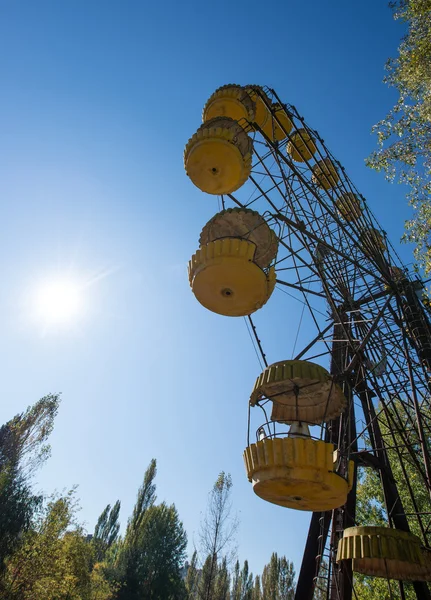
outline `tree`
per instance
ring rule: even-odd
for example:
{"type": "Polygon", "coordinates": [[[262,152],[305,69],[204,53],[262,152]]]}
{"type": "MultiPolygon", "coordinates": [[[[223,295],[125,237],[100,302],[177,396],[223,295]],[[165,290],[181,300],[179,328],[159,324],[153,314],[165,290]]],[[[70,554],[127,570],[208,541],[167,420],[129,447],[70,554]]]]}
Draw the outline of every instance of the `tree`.
{"type": "Polygon", "coordinates": [[[208,554],[202,567],[199,577],[196,597],[200,600],[207,599],[212,600],[214,594],[216,577],[217,577],[218,567],[217,555],[212,554],[208,554]]]}
{"type": "Polygon", "coordinates": [[[295,592],[295,584],[294,586],[295,572],[294,567],[292,562],[288,561],[284,555],[279,561],[279,596],[280,600],[293,600],[295,592]]]}
{"type": "Polygon", "coordinates": [[[157,464],[155,459],[152,459],[144,475],[143,483],[139,489],[136,503],[135,504],[132,515],[128,522],[126,534],[126,539],[133,538],[139,530],[146,512],[150,507],[154,505],[156,498],[156,487],[154,481],[157,471],[157,464]]]}
{"type": "Polygon", "coordinates": [[[260,577],[257,575],[255,578],[252,595],[252,600],[262,600],[262,594],[260,582],[260,577]]]}
{"type": "Polygon", "coordinates": [[[113,543],[117,541],[120,525],[118,521],[120,508],[120,501],[117,501],[111,509],[109,503],[101,514],[95,527],[93,538],[93,543],[95,550],[95,557],[97,562],[100,562],[104,560],[107,552],[113,543]]]}
{"type": "Polygon", "coordinates": [[[232,483],[230,474],[221,471],[209,495],[209,500],[205,516],[201,524],[199,536],[200,540],[200,549],[201,555],[206,557],[198,590],[198,597],[202,600],[212,600],[218,565],[218,561],[227,558],[227,563],[231,562],[233,551],[232,546],[238,526],[238,519],[232,515],[231,493],[232,483]]]}
{"type": "Polygon", "coordinates": [[[112,597],[112,588],[104,580],[104,595],[101,594],[101,581],[92,576],[91,565],[93,560],[91,544],[87,543],[83,532],[80,527],[73,523],[76,506],[73,490],[65,496],[51,499],[43,508],[35,519],[32,528],[25,533],[19,548],[8,560],[6,572],[0,583],[1,597],[5,600],[97,600],[107,600],[112,597]]]}
{"type": "Polygon", "coordinates": [[[279,558],[275,551],[271,556],[270,562],[264,567],[262,575],[262,593],[264,600],[293,600],[295,592],[295,587],[294,583],[295,575],[293,564],[284,557],[279,558]]]}
{"type": "Polygon", "coordinates": [[[230,576],[228,568],[227,561],[226,557],[224,557],[221,564],[218,568],[216,577],[215,582],[213,600],[230,600],[230,576]]]}
{"type": "Polygon", "coordinates": [[[107,579],[106,574],[106,565],[103,563],[96,563],[91,573],[91,600],[114,600],[118,587],[107,579]]]}
{"type": "Polygon", "coordinates": [[[248,562],[246,559],[244,562],[243,568],[240,574],[239,580],[240,584],[240,591],[239,600],[252,600],[253,580],[253,574],[249,570],[248,562]]]}
{"type": "Polygon", "coordinates": [[[148,509],[139,531],[134,549],[134,556],[139,590],[143,592],[143,597],[158,600],[176,598],[182,583],[180,570],[184,560],[187,541],[186,535],[176,509],[174,505],[168,506],[163,503],[157,506],[153,506],[148,509]]]}
{"type": "Polygon", "coordinates": [[[189,563],[186,575],[185,584],[187,596],[190,600],[196,598],[197,590],[199,579],[199,573],[197,567],[197,553],[196,549],[193,553],[190,564],[189,563]]]}
{"type": "Polygon", "coordinates": [[[120,585],[116,598],[127,600],[172,600],[184,597],[185,589],[181,576],[181,567],[184,561],[187,537],[174,505],[168,506],[164,503],[155,506],[156,495],[155,491],[156,461],[152,460],[145,474],[143,483],[138,492],[138,496],[132,515],[129,520],[125,537],[120,544],[115,563],[114,576],[120,585]]]}
{"type": "Polygon", "coordinates": [[[42,498],[33,494],[31,488],[31,478],[35,471],[49,456],[50,448],[45,442],[52,430],[55,417],[58,411],[59,395],[48,395],[37,402],[23,413],[17,415],[0,428],[0,573],[4,571],[6,558],[16,549],[21,536],[30,526],[33,513],[41,504],[42,498]]]}
{"type": "Polygon", "coordinates": [[[241,590],[240,569],[240,565],[239,560],[236,560],[233,573],[232,582],[232,595],[231,593],[232,600],[240,600],[241,596],[241,590]]]}
{"type": "Polygon", "coordinates": [[[373,128],[378,137],[379,150],[372,153],[366,162],[372,169],[385,172],[387,179],[391,181],[397,180],[409,186],[410,190],[408,198],[415,212],[412,220],[406,222],[406,239],[416,244],[415,255],[420,265],[428,272],[431,268],[431,67],[431,0],[397,0],[390,3],[394,13],[394,18],[406,23],[407,33],[400,44],[398,58],[389,59],[386,65],[387,74],[384,80],[388,85],[396,88],[399,94],[398,100],[387,116],[373,128]]]}

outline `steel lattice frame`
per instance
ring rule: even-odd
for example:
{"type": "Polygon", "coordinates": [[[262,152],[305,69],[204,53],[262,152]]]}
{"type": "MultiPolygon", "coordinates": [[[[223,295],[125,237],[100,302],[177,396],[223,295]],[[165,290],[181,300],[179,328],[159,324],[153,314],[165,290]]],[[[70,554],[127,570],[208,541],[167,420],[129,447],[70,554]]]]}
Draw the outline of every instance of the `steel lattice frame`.
{"type": "MultiPolygon", "coordinates": [[[[273,142],[254,124],[254,163],[250,180],[235,193],[221,198],[223,208],[230,206],[250,207],[260,212],[279,236],[279,250],[276,262],[277,287],[296,296],[306,305],[316,335],[297,353],[295,358],[328,363],[336,380],[343,386],[349,405],[340,418],[321,426],[321,437],[334,443],[343,455],[355,461],[354,465],[379,470],[389,524],[401,530],[413,530],[421,536],[424,546],[431,547],[431,501],[427,511],[420,511],[409,478],[412,467],[429,497],[431,493],[431,471],[427,440],[431,435],[429,403],[431,360],[431,332],[426,309],[419,298],[422,284],[407,273],[395,251],[386,240],[387,250],[382,250],[374,240],[361,238],[363,231],[375,228],[385,236],[363,199],[362,216],[348,223],[337,211],[335,202],[343,192],[359,194],[340,163],[326,147],[318,132],[309,127],[293,106],[284,104],[273,90],[265,88],[258,94],[271,112],[271,101],[281,103],[294,123],[294,131],[300,128],[306,129],[316,142],[317,151],[311,160],[300,163],[294,162],[286,151],[289,135],[281,143],[273,142]],[[335,188],[326,191],[313,182],[311,166],[328,156],[337,168],[340,178],[335,188]],[[389,449],[401,465],[402,481],[395,482],[388,457],[389,449]],[[408,514],[399,497],[397,483],[411,494],[408,514]],[[403,277],[394,277],[394,266],[403,269],[403,277]],[[386,368],[379,371],[376,366],[382,359],[386,368]]],[[[337,544],[344,528],[355,524],[356,482],[345,506],[330,513],[313,513],[299,577],[296,600],[312,600],[316,585],[332,600],[355,598],[353,577],[350,566],[339,567],[335,561],[337,544]]],[[[413,585],[418,599],[431,598],[426,584],[418,582],[413,585]]],[[[267,364],[253,321],[248,317],[263,360],[267,364]]],[[[287,133],[273,111],[272,119],[287,133]]],[[[404,598],[404,587],[400,582],[400,594],[404,598]]]]}

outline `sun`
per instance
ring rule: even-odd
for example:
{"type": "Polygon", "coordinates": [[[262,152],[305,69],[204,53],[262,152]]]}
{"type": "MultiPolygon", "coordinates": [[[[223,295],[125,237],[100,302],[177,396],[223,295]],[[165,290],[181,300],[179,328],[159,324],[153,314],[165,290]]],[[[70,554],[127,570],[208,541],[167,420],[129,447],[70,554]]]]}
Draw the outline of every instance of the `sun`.
{"type": "Polygon", "coordinates": [[[82,290],[78,283],[72,280],[65,279],[63,280],[59,279],[42,284],[36,291],[35,296],[35,311],[38,318],[48,325],[60,325],[72,323],[79,315],[82,311],[83,305],[82,290]]]}

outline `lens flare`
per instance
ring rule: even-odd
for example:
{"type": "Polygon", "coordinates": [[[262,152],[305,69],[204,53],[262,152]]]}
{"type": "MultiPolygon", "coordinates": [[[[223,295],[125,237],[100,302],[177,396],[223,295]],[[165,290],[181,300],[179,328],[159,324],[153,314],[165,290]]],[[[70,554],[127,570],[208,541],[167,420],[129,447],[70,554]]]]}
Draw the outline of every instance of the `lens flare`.
{"type": "Polygon", "coordinates": [[[78,316],[82,309],[82,296],[80,287],[76,282],[65,280],[59,280],[44,284],[36,291],[36,310],[37,316],[47,324],[64,324],[69,323],[78,316]]]}

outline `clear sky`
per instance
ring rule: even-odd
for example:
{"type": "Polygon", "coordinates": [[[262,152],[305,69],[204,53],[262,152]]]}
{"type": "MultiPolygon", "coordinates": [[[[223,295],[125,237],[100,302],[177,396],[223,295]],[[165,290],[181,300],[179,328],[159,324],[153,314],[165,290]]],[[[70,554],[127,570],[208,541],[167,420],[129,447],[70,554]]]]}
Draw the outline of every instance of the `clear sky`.
{"type": "MultiPolygon", "coordinates": [[[[0,249],[1,389],[0,423],[49,392],[62,392],[63,400],[52,438],[52,457],[40,473],[38,486],[48,492],[79,485],[83,519],[91,532],[104,505],[121,499],[123,526],[130,512],[145,469],[152,457],[158,458],[157,497],[177,506],[192,543],[212,485],[221,469],[232,473],[234,506],[241,520],[238,543],[240,561],[248,558],[252,570],[259,573],[273,550],[286,555],[299,568],[310,515],[267,504],[254,496],[241,460],[246,438],[248,396],[260,370],[243,319],[224,318],[202,309],[190,291],[186,271],[187,261],[196,249],[201,228],[217,210],[217,200],[200,192],[185,176],[182,160],[183,145],[199,126],[202,108],[208,96],[219,86],[228,83],[270,85],[285,102],[292,103],[321,135],[364,195],[396,247],[409,213],[401,186],[391,186],[364,166],[364,159],[376,144],[370,127],[386,114],[396,95],[382,83],[385,58],[395,54],[403,29],[392,18],[386,0],[274,1],[221,0],[215,4],[195,1],[93,0],[0,0],[0,168],[1,222],[0,249]],[[83,308],[68,327],[49,327],[34,315],[35,290],[45,281],[71,277],[82,285],[83,308]]],[[[270,362],[289,358],[298,325],[289,297],[277,292],[255,319],[270,362]]],[[[410,247],[399,246],[406,263],[412,260],[410,247]]]]}

